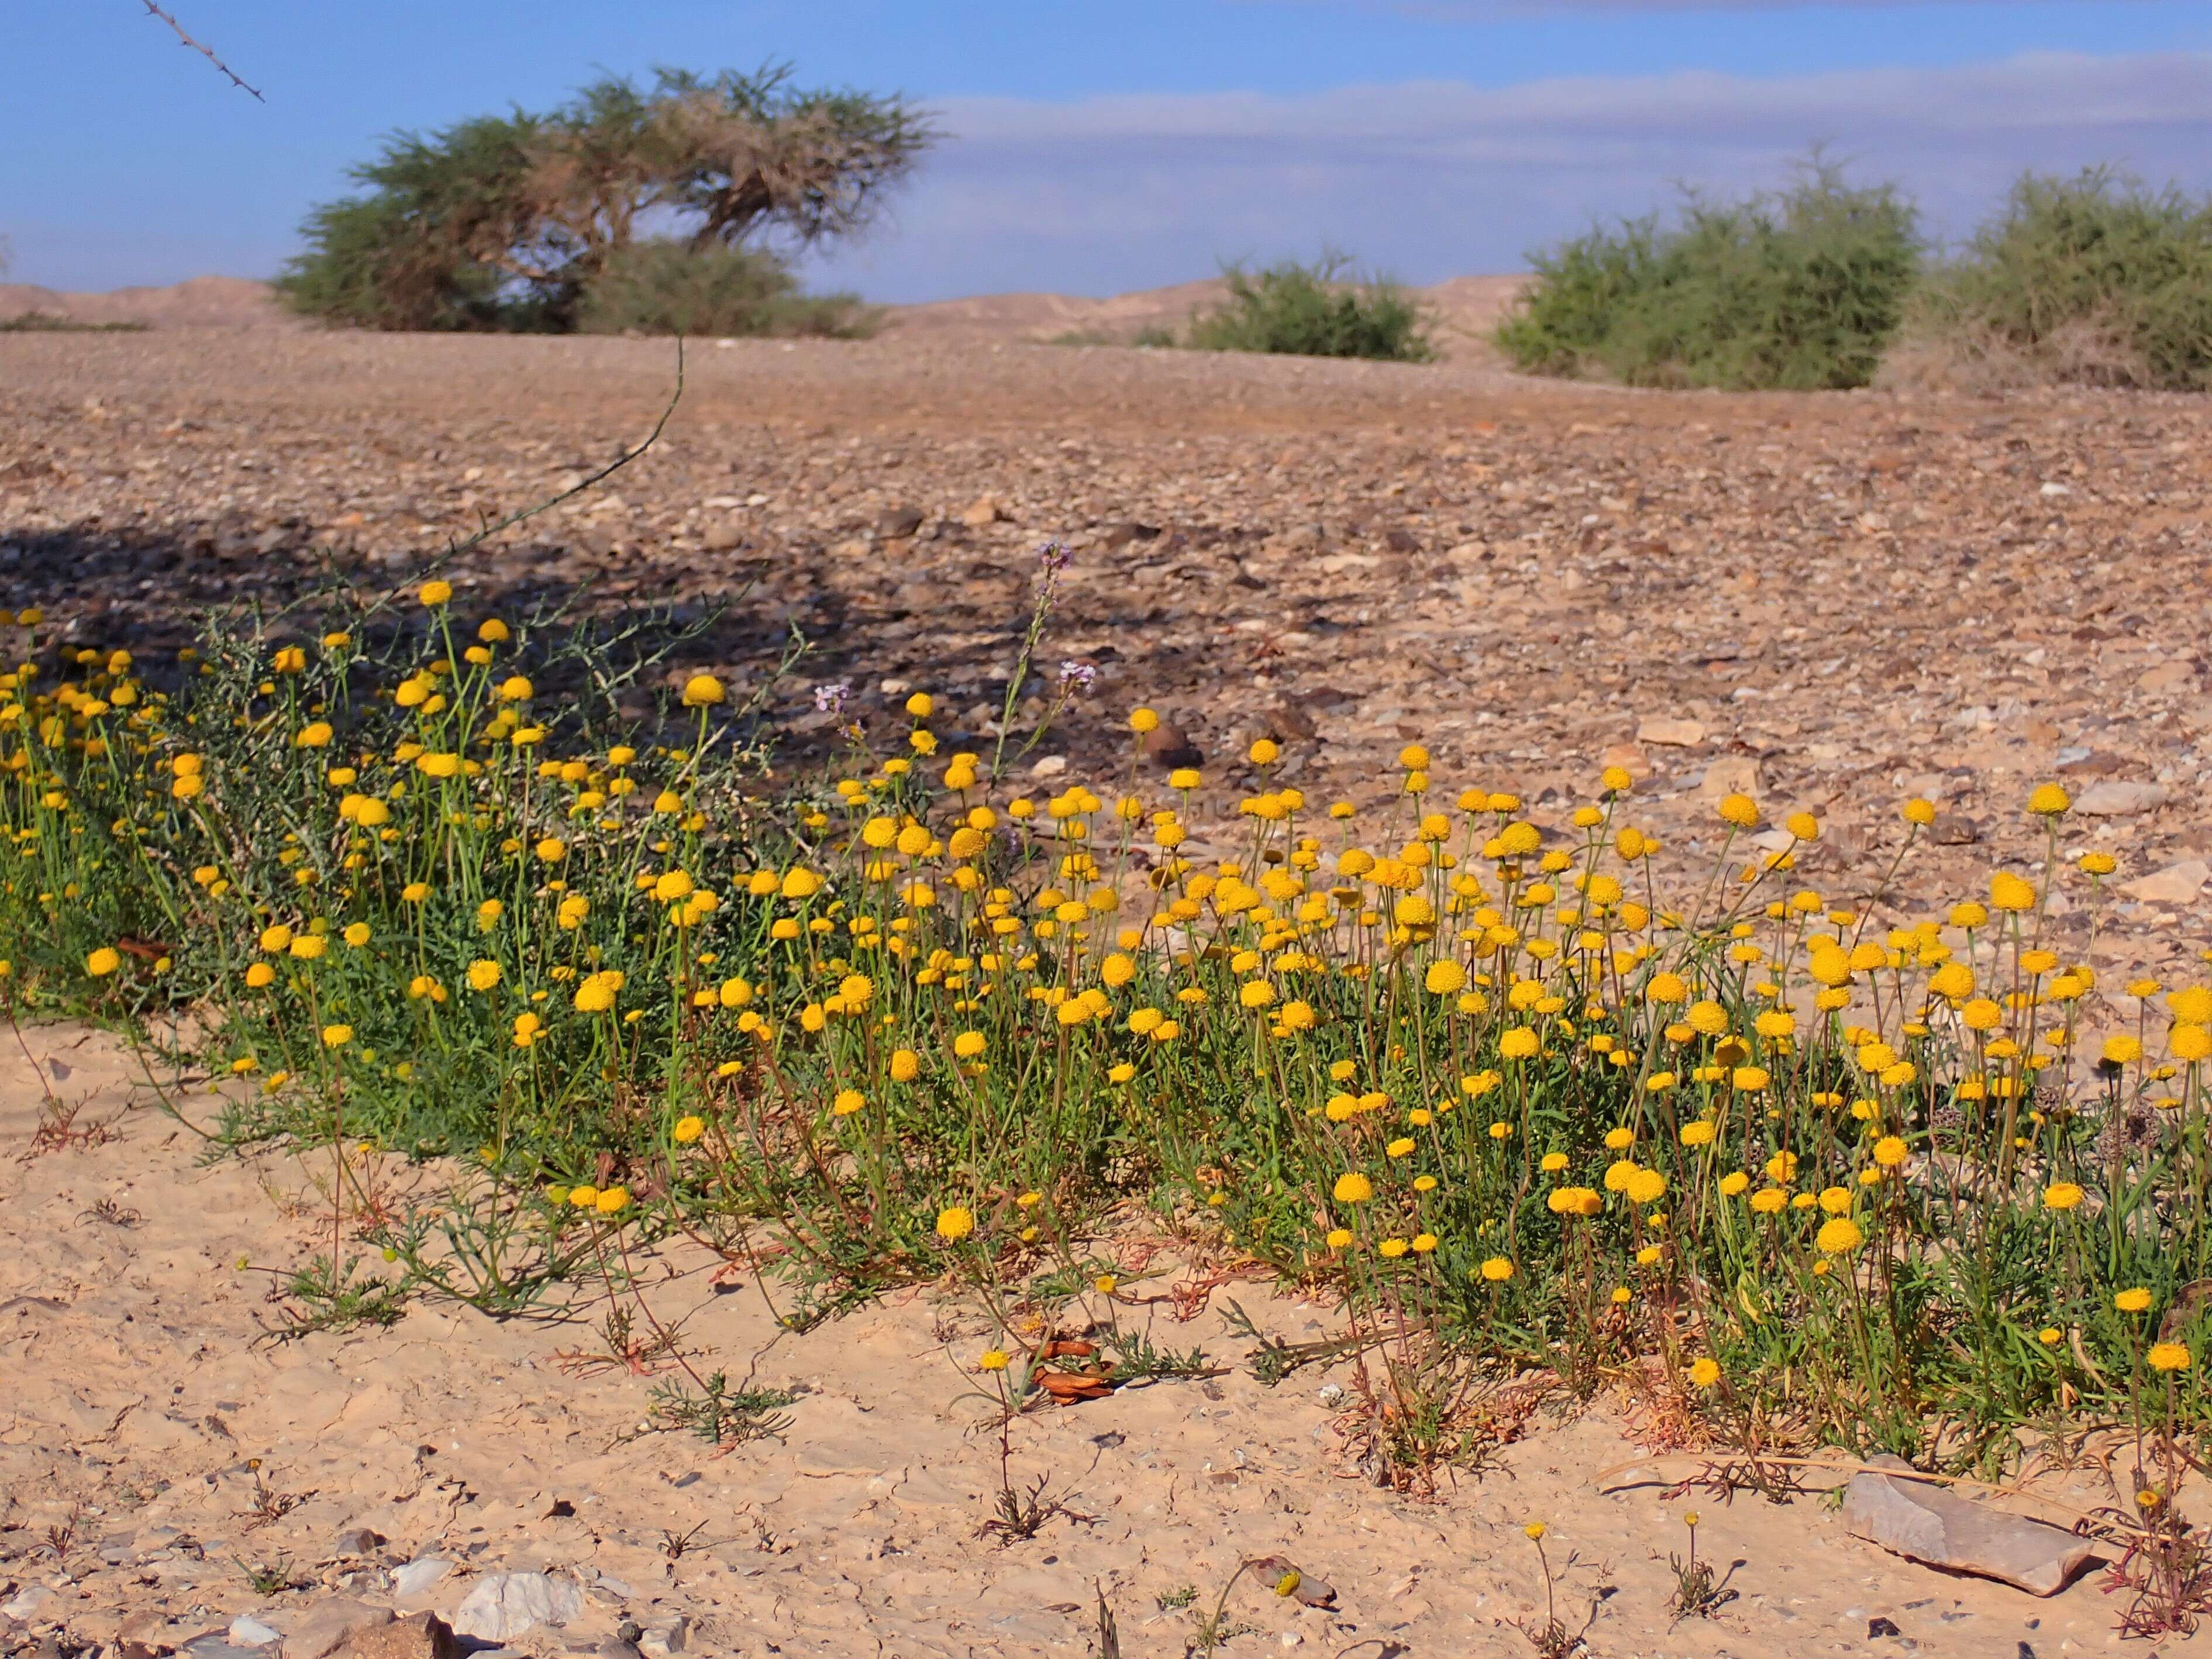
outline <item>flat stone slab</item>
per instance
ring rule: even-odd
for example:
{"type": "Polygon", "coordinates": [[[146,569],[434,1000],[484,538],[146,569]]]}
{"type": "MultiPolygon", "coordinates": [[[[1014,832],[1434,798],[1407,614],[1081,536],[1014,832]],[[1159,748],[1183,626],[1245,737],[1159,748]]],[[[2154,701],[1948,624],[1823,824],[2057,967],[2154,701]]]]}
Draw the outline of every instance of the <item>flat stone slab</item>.
{"type": "MultiPolygon", "coordinates": [[[[1897,1478],[1870,1469],[1854,1475],[1847,1491],[1843,1518],[1850,1532],[1897,1554],[1931,1565],[1998,1580],[2045,1598],[2062,1590],[2096,1553],[2095,1541],[2039,1521],[2018,1516],[1963,1498],[1930,1482],[1897,1478]]],[[[1869,1462],[1905,1472],[1911,1467],[1902,1460],[1884,1455],[1869,1462]]]]}

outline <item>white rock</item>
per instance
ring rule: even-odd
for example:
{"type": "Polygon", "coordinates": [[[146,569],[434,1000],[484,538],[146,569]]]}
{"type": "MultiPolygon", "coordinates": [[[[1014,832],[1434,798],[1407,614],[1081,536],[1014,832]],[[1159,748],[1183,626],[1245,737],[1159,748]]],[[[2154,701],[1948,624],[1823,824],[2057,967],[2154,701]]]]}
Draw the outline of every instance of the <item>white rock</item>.
{"type": "Polygon", "coordinates": [[[393,1571],[391,1592],[397,1597],[406,1598],[421,1595],[435,1585],[451,1571],[453,1565],[450,1559],[435,1556],[426,1556],[410,1562],[393,1571]]]}
{"type": "Polygon", "coordinates": [[[2170,793],[2165,787],[2154,783],[2106,781],[2092,785],[2074,800],[2075,809],[2086,815],[2102,817],[2128,816],[2151,811],[2166,803],[2170,793]]]}
{"type": "Polygon", "coordinates": [[[2069,496],[2072,492],[2069,486],[2057,482],[2046,482],[2041,485],[2039,493],[2042,497],[2051,499],[2069,496]]]}
{"type": "Polygon", "coordinates": [[[249,1648],[265,1646],[281,1640],[281,1632],[250,1615],[241,1614],[232,1621],[226,1632],[227,1640],[234,1645],[249,1648]]]}
{"type": "Polygon", "coordinates": [[[2149,903],[2185,904],[2194,900],[2212,876],[2212,866],[2201,860],[2188,860],[2119,885],[2118,891],[2126,897],[2149,903]]]}
{"type": "Polygon", "coordinates": [[[524,1635],[543,1625],[564,1625],[580,1617],[583,1610],[582,1587],[572,1579],[556,1578],[541,1572],[495,1573],[477,1582],[457,1609],[451,1623],[456,1634],[501,1640],[524,1635]]]}
{"type": "Polygon", "coordinates": [[[44,1585],[33,1584],[25,1588],[7,1602],[0,1604],[0,1613],[20,1621],[28,1622],[36,1616],[40,1609],[56,1599],[54,1591],[44,1585]]]}

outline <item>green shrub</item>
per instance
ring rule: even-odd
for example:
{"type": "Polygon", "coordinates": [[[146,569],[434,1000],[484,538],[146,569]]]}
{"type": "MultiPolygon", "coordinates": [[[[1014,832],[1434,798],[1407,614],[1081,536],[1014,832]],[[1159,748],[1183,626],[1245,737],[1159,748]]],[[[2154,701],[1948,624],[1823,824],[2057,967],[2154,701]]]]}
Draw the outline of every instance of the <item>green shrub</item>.
{"type": "Polygon", "coordinates": [[[764,250],[713,246],[699,250],[675,240],[658,240],[633,244],[616,253],[584,289],[577,316],[578,328],[584,332],[713,336],[810,335],[858,338],[872,331],[877,314],[852,295],[805,295],[783,261],[764,250]]]}
{"type": "Polygon", "coordinates": [[[1436,356],[1421,310],[1397,285],[1382,278],[1346,283],[1347,258],[1328,252],[1312,264],[1285,259],[1253,274],[1236,264],[1224,268],[1229,296],[1212,311],[1194,314],[1182,344],[1194,349],[1422,362],[1436,356]]]}
{"type": "Polygon", "coordinates": [[[1923,377],[1998,382],[2069,382],[2188,391],[2212,387],[2212,200],[2193,199],[2172,187],[2156,194],[2109,168],[2099,167],[2069,179],[2030,173],[2016,182],[2000,211],[1977,233],[1960,256],[1934,273],[1913,305],[1899,368],[1923,377]]]}
{"type": "Polygon", "coordinates": [[[1816,156],[1790,190],[1726,204],[1690,197],[1678,223],[1664,225],[1656,216],[1598,228],[1532,258],[1537,278],[1494,337],[1517,368],[1547,374],[1602,376],[1639,386],[1810,389],[1862,386],[1872,378],[1918,273],[1922,255],[1914,210],[1893,185],[1853,186],[1816,156]]]}

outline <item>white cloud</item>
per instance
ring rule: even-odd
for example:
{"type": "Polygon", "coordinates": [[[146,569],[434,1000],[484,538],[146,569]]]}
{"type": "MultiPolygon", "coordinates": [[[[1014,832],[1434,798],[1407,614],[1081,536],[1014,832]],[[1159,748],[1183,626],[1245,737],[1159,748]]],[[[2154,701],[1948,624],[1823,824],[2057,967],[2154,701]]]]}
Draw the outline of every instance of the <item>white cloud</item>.
{"type": "Polygon", "coordinates": [[[891,300],[1035,287],[1097,295],[1206,275],[1218,258],[1312,252],[1326,240],[1413,281],[1519,267],[1522,252],[1605,216],[1639,213],[1668,203],[1676,179],[1726,191],[1776,185],[1813,140],[1825,140],[1859,177],[1897,178],[1917,196],[1936,228],[1956,234],[1972,224],[2023,167],[2065,172],[2110,161],[2154,180],[2212,185],[2203,110],[2212,106],[2212,53],[2174,52],[2115,57],[2045,52],[1949,68],[1878,69],[1768,77],[1689,71],[1641,77],[1568,76],[1492,89],[1447,81],[1355,86],[1289,97],[1238,92],[1106,96],[1066,102],[979,97],[942,100],[943,124],[951,135],[878,237],[824,264],[818,274],[891,300]]]}

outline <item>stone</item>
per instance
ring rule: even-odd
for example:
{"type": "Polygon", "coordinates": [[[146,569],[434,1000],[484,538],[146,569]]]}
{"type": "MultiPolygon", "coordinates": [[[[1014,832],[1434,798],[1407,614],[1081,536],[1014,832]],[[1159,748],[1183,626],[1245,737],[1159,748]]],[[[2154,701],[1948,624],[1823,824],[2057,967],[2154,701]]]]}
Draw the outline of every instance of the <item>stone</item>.
{"type": "Polygon", "coordinates": [[[465,1650],[453,1629],[434,1613],[426,1612],[361,1632],[338,1650],[332,1659],[460,1659],[465,1650]]]}
{"type": "Polygon", "coordinates": [[[1980,828],[1974,819],[1961,813],[1942,812],[1937,814],[1930,826],[1930,838],[1936,845],[1954,846],[1973,844],[1980,840],[1980,828]]]}
{"type": "Polygon", "coordinates": [[[2124,896],[2147,903],[2185,904],[2196,899],[2208,881],[2212,881],[2212,866],[2201,860],[2186,860],[2146,876],[2119,884],[2118,890],[2124,896]]]}
{"type": "Polygon", "coordinates": [[[908,505],[890,509],[878,518],[876,526],[877,533],[886,539],[911,538],[922,525],[924,515],[920,509],[908,505]]]}
{"type": "Polygon", "coordinates": [[[410,1598],[424,1594],[449,1574],[454,1565],[451,1559],[439,1556],[425,1556],[409,1562],[393,1571],[391,1591],[397,1598],[410,1598]]]}
{"type": "Polygon", "coordinates": [[[958,514],[959,522],[964,526],[973,529],[985,528],[999,521],[1006,516],[995,498],[986,496],[978,499],[958,514]]]}
{"type": "Polygon", "coordinates": [[[689,1616],[679,1614],[644,1630],[637,1639],[639,1650],[650,1659],[663,1659],[687,1651],[690,1632],[689,1616]]]}
{"type": "Polygon", "coordinates": [[[355,1526],[341,1530],[332,1540],[332,1548],[337,1554],[362,1556],[368,1555],[387,1541],[384,1535],[366,1526],[355,1526]]]}
{"type": "Polygon", "coordinates": [[[732,518],[722,517],[713,520],[702,526],[699,534],[699,544],[704,550],[713,552],[735,551],[742,546],[744,540],[744,526],[732,518]]]}
{"type": "Polygon", "coordinates": [[[373,1607],[349,1597],[324,1601],[311,1608],[295,1628],[283,1637],[281,1659],[326,1659],[359,1633],[392,1622],[394,1616],[390,1609],[373,1607]]]}
{"type": "Polygon", "coordinates": [[[1698,793],[1705,799],[1717,800],[1731,793],[1754,794],[1760,785],[1757,761],[1750,757],[1726,757],[1714,761],[1707,767],[1698,785],[1698,793]]]}
{"type": "Polygon", "coordinates": [[[264,1649],[258,1647],[234,1644],[222,1632],[211,1632],[187,1642],[177,1650],[181,1659],[264,1659],[264,1649]]]}
{"type": "Polygon", "coordinates": [[[1704,743],[1706,734],[1704,726],[1695,720],[1653,716],[1640,720],[1636,734],[1638,742],[1664,746],[1690,747],[1704,743]]]}
{"type": "Polygon", "coordinates": [[[1642,749],[1632,744],[1617,744],[1607,747],[1599,757],[1601,765],[1605,768],[1619,767],[1629,773],[1633,780],[1640,781],[1650,777],[1653,769],[1650,760],[1642,749]]]}
{"type": "Polygon", "coordinates": [[[2086,815],[2102,817],[2130,816],[2155,809],[2167,800],[2170,792],[2163,786],[2154,783],[2103,781],[2091,786],[2074,799],[2075,809],[2086,815]]]}
{"type": "Polygon", "coordinates": [[[39,1614],[40,1610],[57,1600],[55,1592],[45,1585],[33,1584],[25,1588],[7,1601],[0,1604],[0,1613],[27,1624],[39,1614]]]}
{"type": "Polygon", "coordinates": [[[1869,1461],[1879,1467],[1855,1474],[1847,1491],[1843,1516],[1847,1530],[1891,1552],[1936,1567],[1999,1580],[2044,1598],[2057,1594],[2096,1553],[2096,1542],[2056,1527],[1970,1501],[1931,1483],[1893,1478],[1885,1469],[1911,1470],[1903,1460],[1884,1454],[1869,1461]]]}
{"type": "Polygon", "coordinates": [[[1194,768],[1203,765],[1203,755],[1180,727],[1172,722],[1163,720],[1154,730],[1144,735],[1141,746],[1146,759],[1162,769],[1194,768]]]}
{"type": "Polygon", "coordinates": [[[556,1578],[542,1572],[495,1573],[479,1581],[463,1600],[454,1613],[453,1631],[462,1636],[501,1639],[524,1635],[544,1625],[562,1626],[580,1617],[583,1610],[582,1587],[573,1579],[556,1578]]]}
{"type": "Polygon", "coordinates": [[[227,1639],[234,1645],[249,1648],[262,1647],[281,1641],[282,1632],[251,1615],[242,1614],[233,1620],[226,1632],[227,1639]]]}

